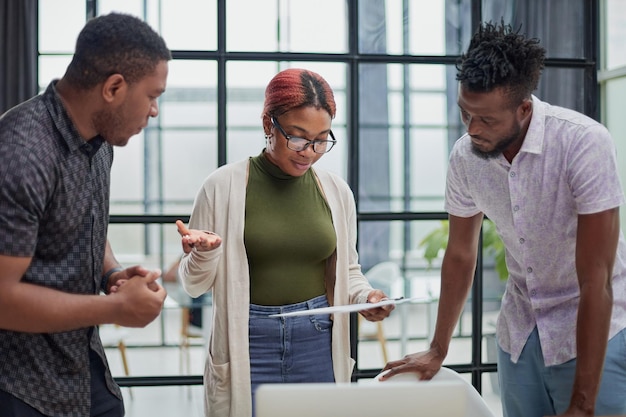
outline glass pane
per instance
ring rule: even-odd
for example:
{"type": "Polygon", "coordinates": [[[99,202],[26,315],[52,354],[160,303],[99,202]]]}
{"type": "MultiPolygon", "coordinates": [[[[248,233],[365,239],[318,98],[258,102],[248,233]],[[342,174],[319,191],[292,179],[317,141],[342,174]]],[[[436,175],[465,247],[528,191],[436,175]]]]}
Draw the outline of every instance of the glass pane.
{"type": "Polygon", "coordinates": [[[145,179],[144,170],[145,163],[144,158],[144,152],[146,131],[154,129],[152,120],[149,125],[144,131],[130,139],[127,145],[122,148],[118,147],[114,148],[114,158],[111,173],[110,214],[142,214],[146,212],[143,205],[145,188],[144,179],[145,179]]]}
{"type": "Polygon", "coordinates": [[[217,0],[162,0],[160,13],[161,33],[168,46],[172,50],[217,50],[217,0]]]}
{"type": "Polygon", "coordinates": [[[410,103],[408,103],[410,111],[410,121],[418,125],[436,125],[440,126],[445,124],[446,114],[446,98],[445,91],[441,92],[430,93],[422,91],[413,91],[409,93],[410,95],[410,103]]]}
{"type": "MultiPolygon", "coordinates": [[[[383,324],[388,356],[399,358],[406,354],[425,349],[432,338],[435,326],[441,284],[440,277],[440,268],[445,245],[439,239],[442,235],[447,238],[447,221],[415,220],[411,221],[361,221],[359,231],[359,253],[364,273],[374,287],[381,289],[391,297],[405,296],[419,299],[416,303],[399,305],[389,318],[385,319],[383,324]],[[382,275],[377,273],[384,264],[386,272],[382,275]],[[393,264],[398,272],[393,271],[387,264],[393,264]]],[[[505,283],[494,270],[493,258],[484,260],[483,281],[483,327],[486,335],[494,333],[496,320],[505,283]]],[[[472,328],[472,298],[470,294],[454,332],[449,357],[445,360],[448,365],[465,363],[470,360],[472,328]]],[[[362,321],[359,325],[359,369],[367,369],[382,366],[382,347],[379,340],[370,336],[380,329],[362,321]]],[[[483,352],[487,354],[484,345],[483,352]]]]}
{"type": "Polygon", "coordinates": [[[215,89],[202,89],[198,88],[197,90],[181,88],[180,89],[168,88],[167,92],[168,96],[166,101],[164,98],[160,107],[160,116],[162,126],[169,128],[176,127],[198,129],[216,129],[216,124],[217,112],[215,100],[215,89]]]}
{"type": "Polygon", "coordinates": [[[151,120],[147,129],[136,138],[132,138],[124,149],[116,149],[112,173],[111,200],[111,213],[124,214],[132,206],[141,213],[189,214],[194,199],[205,177],[217,167],[215,62],[206,61],[191,61],[177,60],[171,61],[166,93],[160,98],[160,117],[151,120]]]}
{"type": "MultiPolygon", "coordinates": [[[[152,322],[143,328],[126,328],[109,325],[100,326],[100,333],[113,377],[129,376],[133,377],[165,375],[202,375],[204,367],[205,340],[207,340],[203,328],[194,328],[193,333],[189,332],[189,310],[210,318],[211,310],[211,302],[210,297],[205,301],[195,304],[192,310],[190,302],[177,303],[170,290],[161,314],[152,322]],[[119,347],[121,341],[125,346],[119,347]]],[[[189,398],[179,392],[177,396],[188,402],[189,398]]],[[[136,399],[137,391],[142,391],[142,388],[131,388],[136,399]]],[[[166,416],[162,413],[150,414],[138,413],[137,415],[151,415],[166,416]]],[[[152,390],[161,388],[151,387],[143,394],[146,395],[152,390]]],[[[133,405],[134,400],[126,404],[128,413],[128,405],[133,405]]],[[[201,415],[196,412],[188,415],[201,415]]],[[[145,404],[141,410],[147,410],[145,404]]],[[[176,412],[169,415],[181,415],[176,412]]],[[[172,401],[178,401],[175,397],[172,401]]]]}
{"type": "Polygon", "coordinates": [[[70,53],[74,51],[76,40],[80,31],[84,26],[86,19],[86,15],[85,0],[40,0],[38,9],[39,17],[39,53],[62,52],[70,53]]]}
{"type": "Polygon", "coordinates": [[[624,41],[626,38],[626,3],[622,0],[606,0],[606,57],[605,61],[606,69],[612,69],[626,65],[626,45],[624,41]]]}
{"type": "Polygon", "coordinates": [[[175,127],[198,129],[205,128],[210,128],[215,129],[217,116],[217,111],[215,101],[215,89],[198,88],[196,90],[188,88],[168,88],[167,93],[167,99],[162,99],[160,110],[161,125],[168,128],[175,127]]]}
{"type": "Polygon", "coordinates": [[[261,116],[263,109],[264,94],[266,85],[279,70],[277,64],[272,62],[227,62],[227,104],[226,108],[227,120],[227,135],[228,161],[232,162],[258,155],[265,146],[265,142],[261,116]]]}
{"type": "MultiPolygon", "coordinates": [[[[620,168],[620,176],[622,184],[626,184],[626,142],[622,138],[626,138],[626,120],[623,109],[626,108],[626,77],[619,78],[608,80],[604,88],[605,93],[604,118],[605,124],[613,136],[617,150],[618,167],[620,168]]],[[[623,231],[626,232],[626,210],[620,210],[621,226],[623,231]]]]}
{"type": "Polygon", "coordinates": [[[38,81],[40,90],[44,90],[52,80],[61,78],[64,74],[72,58],[70,55],[52,56],[40,55],[38,63],[39,66],[38,71],[38,81]]]}
{"type": "Polygon", "coordinates": [[[578,68],[561,68],[549,67],[544,69],[537,89],[534,93],[538,98],[551,104],[565,107],[585,113],[585,101],[587,100],[585,88],[585,70],[578,68]]]}
{"type": "Polygon", "coordinates": [[[451,55],[458,54],[463,34],[466,38],[469,34],[470,16],[468,2],[453,2],[442,0],[434,0],[426,2],[408,2],[401,0],[389,0],[384,2],[376,0],[366,0],[358,2],[359,12],[359,51],[365,53],[427,55],[451,55]]]}
{"type": "Polygon", "coordinates": [[[227,3],[226,18],[226,27],[227,33],[226,40],[227,50],[234,51],[279,51],[279,41],[277,17],[277,6],[278,2],[264,0],[252,2],[244,0],[231,0],[227,3]],[[254,36],[250,36],[250,30],[254,30],[254,36]],[[248,11],[247,13],[239,13],[244,9],[248,11]]]}
{"type": "MultiPolygon", "coordinates": [[[[140,224],[133,224],[115,223],[114,217],[109,227],[108,239],[119,262],[125,267],[140,264],[147,268],[160,268],[165,273],[173,263],[179,259],[182,253],[180,236],[174,223],[144,225],[140,224]]],[[[126,213],[134,214],[142,209],[139,204],[129,207],[126,213]]]]}
{"type": "MultiPolygon", "coordinates": [[[[446,10],[448,2],[440,0],[425,2],[407,2],[409,15],[409,54],[414,55],[442,55],[446,54],[446,10]]],[[[402,27],[398,24],[392,24],[391,27],[402,27]]]]}
{"type": "MultiPolygon", "coordinates": [[[[144,328],[138,329],[122,328],[122,334],[126,349],[123,356],[117,344],[109,343],[111,327],[107,325],[100,329],[105,346],[105,350],[113,378],[126,377],[123,361],[125,355],[129,377],[192,375],[202,375],[204,366],[204,344],[202,339],[194,339],[189,347],[181,347],[180,332],[182,313],[182,307],[164,307],[160,317],[144,328]],[[161,345],[161,320],[166,323],[163,345],[161,345]],[[187,367],[187,360],[191,364],[187,367]]],[[[133,399],[129,399],[129,388],[122,388],[125,399],[126,415],[159,417],[176,416],[203,416],[202,408],[204,391],[202,386],[192,386],[186,387],[172,386],[170,387],[131,387],[133,399]],[[188,397],[187,390],[195,393],[195,402],[188,397]],[[157,393],[167,392],[168,388],[171,392],[165,398],[157,393]],[[162,403],[157,408],[153,402],[162,403]],[[194,412],[184,412],[193,408],[194,412]]]]}
{"type": "MultiPolygon", "coordinates": [[[[98,10],[97,15],[102,15],[114,12],[126,13],[145,19],[145,15],[146,9],[144,9],[144,3],[147,7],[152,6],[141,0],[100,0],[97,2],[98,10]]],[[[159,4],[154,2],[151,4],[159,4]]]]}
{"type": "Polygon", "coordinates": [[[281,70],[291,67],[303,67],[318,73],[327,80],[334,92],[337,109],[337,115],[331,126],[338,142],[331,152],[325,155],[316,163],[316,167],[324,168],[346,178],[348,139],[346,135],[346,69],[345,64],[309,62],[305,63],[282,63],[278,68],[277,63],[269,62],[239,62],[227,62],[227,120],[227,133],[228,161],[232,162],[259,154],[265,145],[261,116],[263,109],[265,88],[274,75],[281,70]]]}
{"type": "Polygon", "coordinates": [[[96,3],[98,7],[97,14],[102,15],[114,12],[124,13],[134,15],[148,23],[154,30],[160,33],[162,32],[161,24],[163,21],[162,0],[158,0],[147,2],[143,0],[100,0],[96,3]]]}
{"type": "MultiPolygon", "coordinates": [[[[430,266],[423,256],[423,249],[418,245],[429,230],[436,226],[438,222],[424,221],[373,221],[361,222],[359,228],[359,254],[363,272],[374,288],[380,289],[393,298],[401,296],[419,298],[415,303],[398,305],[388,318],[382,322],[382,331],[386,340],[384,344],[389,360],[400,358],[406,354],[426,348],[433,333],[440,285],[439,267],[430,266]]],[[[383,346],[379,339],[372,337],[380,330],[378,325],[361,320],[359,324],[359,369],[381,368],[385,363],[382,350],[383,346]]]]}
{"type": "MultiPolygon", "coordinates": [[[[154,237],[158,234],[157,226],[146,226],[139,224],[110,224],[107,237],[118,260],[124,267],[140,264],[148,268],[154,268],[160,265],[158,260],[148,249],[149,245],[147,239],[154,237]]],[[[126,211],[128,213],[137,213],[138,204],[126,211]]],[[[157,253],[157,251],[152,252],[157,253]]]]}
{"type": "Polygon", "coordinates": [[[359,256],[362,269],[366,274],[372,268],[381,263],[390,261],[396,263],[404,282],[385,283],[377,282],[378,286],[390,295],[396,297],[400,296],[411,297],[425,297],[438,296],[439,290],[439,270],[442,252],[431,263],[425,255],[425,247],[421,243],[429,233],[440,227],[440,221],[424,220],[403,221],[397,220],[395,221],[362,221],[359,226],[359,256]],[[411,282],[415,277],[417,281],[411,282]]]}
{"type": "Polygon", "coordinates": [[[215,130],[184,131],[178,130],[168,131],[163,134],[163,183],[164,200],[163,213],[178,214],[190,214],[194,200],[206,177],[217,168],[217,139],[215,130]]]}
{"type": "Polygon", "coordinates": [[[309,2],[298,0],[263,0],[251,2],[247,0],[229,0],[227,4],[227,49],[231,51],[262,51],[343,53],[347,51],[347,18],[345,2],[341,2],[333,0],[318,0],[314,2],[309,2]],[[247,12],[241,14],[242,9],[247,12]]]}
{"type": "Polygon", "coordinates": [[[452,115],[454,124],[458,123],[456,104],[456,82],[446,89],[446,66],[436,65],[365,64],[360,67],[360,172],[360,210],[365,211],[442,211],[450,136],[448,118],[452,115]],[[452,92],[455,98],[448,97],[452,92]]]}
{"type": "Polygon", "coordinates": [[[448,155],[447,132],[444,128],[411,128],[409,141],[413,144],[410,150],[410,160],[407,169],[409,170],[411,186],[411,202],[410,211],[419,212],[444,211],[444,202],[445,180],[448,163],[448,155]]]}
{"type": "Polygon", "coordinates": [[[585,14],[585,0],[557,1],[533,0],[520,1],[510,0],[483,0],[482,4],[483,20],[486,21],[510,23],[514,29],[521,28],[520,32],[530,37],[538,38],[543,46],[547,51],[547,58],[586,58],[585,52],[586,28],[582,23],[587,21],[585,14]],[[554,24],[554,22],[562,22],[562,24],[554,24]]]}
{"type": "Polygon", "coordinates": [[[166,92],[162,95],[162,103],[192,104],[196,109],[203,109],[205,114],[192,114],[198,116],[198,120],[192,121],[193,117],[178,112],[175,117],[168,116],[167,122],[161,121],[166,126],[172,124],[181,125],[180,117],[184,118],[186,124],[200,125],[204,126],[209,125],[215,126],[217,122],[216,101],[217,77],[217,65],[215,61],[183,60],[177,59],[169,62],[169,69],[166,92]]]}

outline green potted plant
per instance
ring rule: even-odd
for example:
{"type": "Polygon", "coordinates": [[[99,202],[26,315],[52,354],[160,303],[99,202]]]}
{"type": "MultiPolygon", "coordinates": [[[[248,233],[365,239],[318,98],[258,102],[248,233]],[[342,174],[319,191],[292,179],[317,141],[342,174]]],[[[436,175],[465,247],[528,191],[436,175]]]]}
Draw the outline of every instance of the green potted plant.
{"type": "MultiPolygon", "coordinates": [[[[497,233],[494,223],[487,219],[483,223],[483,254],[487,257],[493,258],[495,271],[496,271],[501,281],[505,281],[508,277],[508,270],[506,265],[504,244],[497,233]]],[[[439,227],[435,229],[425,236],[419,244],[419,247],[424,249],[424,257],[427,261],[429,265],[432,265],[433,260],[439,257],[441,252],[447,248],[449,227],[447,220],[441,220],[439,227]]]]}

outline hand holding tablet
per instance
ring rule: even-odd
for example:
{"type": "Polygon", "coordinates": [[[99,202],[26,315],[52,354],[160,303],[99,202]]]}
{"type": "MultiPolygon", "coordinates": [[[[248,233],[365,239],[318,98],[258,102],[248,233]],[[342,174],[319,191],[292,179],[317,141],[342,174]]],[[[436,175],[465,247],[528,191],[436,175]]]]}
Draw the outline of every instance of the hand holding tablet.
{"type": "Polygon", "coordinates": [[[334,314],[358,312],[358,311],[380,307],[391,304],[396,305],[409,302],[414,302],[427,301],[427,299],[421,297],[407,298],[399,297],[401,298],[385,299],[376,303],[364,303],[327,307],[305,310],[301,310],[285,313],[271,315],[268,317],[284,317],[321,314],[334,314]]]}

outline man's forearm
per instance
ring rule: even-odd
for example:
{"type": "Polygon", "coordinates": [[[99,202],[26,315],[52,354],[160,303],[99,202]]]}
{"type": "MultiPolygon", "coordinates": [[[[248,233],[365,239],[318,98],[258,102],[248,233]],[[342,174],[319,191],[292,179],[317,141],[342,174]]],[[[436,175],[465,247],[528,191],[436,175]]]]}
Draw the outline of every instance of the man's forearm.
{"type": "Polygon", "coordinates": [[[576,371],[570,406],[592,415],[601,379],[608,338],[612,308],[612,296],[609,288],[594,293],[582,289],[577,322],[577,348],[576,371]]]}
{"type": "Polygon", "coordinates": [[[68,331],[100,324],[113,322],[113,318],[119,309],[116,305],[117,301],[106,297],[82,294],[71,294],[54,289],[28,283],[19,282],[6,289],[8,291],[0,296],[0,300],[2,315],[0,322],[0,327],[9,330],[34,333],[50,333],[68,331]]]}
{"type": "Polygon", "coordinates": [[[459,263],[447,261],[442,266],[442,277],[436,327],[435,334],[431,343],[431,348],[435,348],[446,356],[451,338],[465,304],[473,278],[473,263],[466,265],[459,263]]]}

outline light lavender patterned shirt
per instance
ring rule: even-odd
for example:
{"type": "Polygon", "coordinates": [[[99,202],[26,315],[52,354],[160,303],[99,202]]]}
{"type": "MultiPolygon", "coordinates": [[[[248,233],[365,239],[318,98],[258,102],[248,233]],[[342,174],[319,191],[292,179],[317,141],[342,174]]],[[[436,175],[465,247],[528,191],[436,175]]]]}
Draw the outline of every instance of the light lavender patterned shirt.
{"type": "MultiPolygon", "coordinates": [[[[588,117],[574,111],[544,103],[533,96],[533,115],[525,140],[519,153],[510,164],[503,156],[487,160],[472,154],[470,137],[466,134],[459,139],[451,152],[447,180],[445,209],[450,214],[461,217],[470,217],[481,212],[494,221],[507,249],[506,258],[510,276],[508,280],[497,325],[498,342],[516,363],[533,328],[537,326],[546,366],[564,363],[576,356],[576,324],[579,301],[579,289],[575,265],[575,253],[578,215],[596,213],[622,205],[625,201],[618,175],[614,143],[605,127],[588,117]]],[[[610,330],[610,338],[626,326],[626,243],[621,232],[612,280],[614,301],[610,330]]]]}

